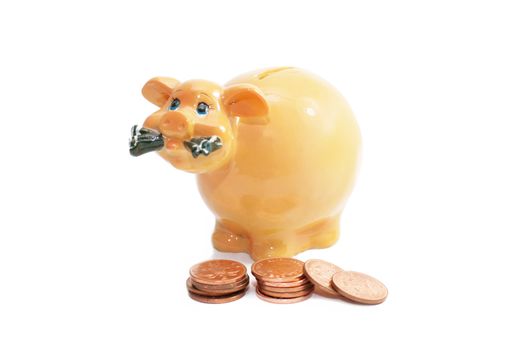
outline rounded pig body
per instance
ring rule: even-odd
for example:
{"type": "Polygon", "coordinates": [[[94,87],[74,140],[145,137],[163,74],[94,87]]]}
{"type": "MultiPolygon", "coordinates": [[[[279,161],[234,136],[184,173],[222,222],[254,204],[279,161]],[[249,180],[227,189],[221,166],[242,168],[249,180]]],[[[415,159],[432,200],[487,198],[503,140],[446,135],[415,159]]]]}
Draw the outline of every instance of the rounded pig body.
{"type": "MultiPolygon", "coordinates": [[[[202,159],[186,159],[184,164],[169,157],[161,151],[161,155],[177,167],[197,173],[199,190],[203,198],[216,217],[216,226],[213,235],[213,244],[217,250],[232,252],[247,252],[255,259],[272,256],[292,256],[307,249],[328,247],[336,241],[339,235],[339,221],[340,215],[354,182],[360,146],[360,132],[349,106],[341,94],[332,86],[320,78],[308,72],[295,68],[277,68],[251,72],[237,77],[211,94],[220,95],[220,108],[228,115],[228,123],[220,135],[225,147],[203,159],[213,165],[202,166],[186,163],[202,159]],[[245,92],[246,88],[257,93],[256,97],[245,92]],[[243,113],[250,114],[251,118],[243,118],[243,113]],[[265,106],[252,109],[262,102],[265,106]]],[[[158,123],[150,123],[146,121],[145,126],[162,130],[158,123]]],[[[194,123],[193,136],[210,136],[211,134],[196,135],[197,123],[194,123]]]]}

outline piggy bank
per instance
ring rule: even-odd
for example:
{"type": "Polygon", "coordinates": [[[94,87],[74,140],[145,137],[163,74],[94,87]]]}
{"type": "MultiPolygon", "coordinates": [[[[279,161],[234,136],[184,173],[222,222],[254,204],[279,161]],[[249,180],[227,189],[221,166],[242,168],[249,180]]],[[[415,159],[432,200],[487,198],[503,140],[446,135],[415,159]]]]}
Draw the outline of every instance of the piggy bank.
{"type": "MultiPolygon", "coordinates": [[[[193,80],[181,82],[171,78],[158,77],[147,81],[142,91],[145,98],[160,108],[147,118],[139,132],[135,128],[132,149],[142,145],[145,151],[154,149],[163,158],[176,168],[196,174],[198,187],[205,202],[217,219],[211,239],[216,250],[226,252],[246,252],[255,260],[267,257],[293,256],[308,249],[329,247],[338,240],[340,215],[354,184],[360,148],[360,133],[352,111],[342,95],[323,79],[299,68],[284,67],[254,71],[238,76],[223,86],[204,80],[193,80]]],[[[176,185],[164,186],[166,191],[172,191],[176,185]]]]}

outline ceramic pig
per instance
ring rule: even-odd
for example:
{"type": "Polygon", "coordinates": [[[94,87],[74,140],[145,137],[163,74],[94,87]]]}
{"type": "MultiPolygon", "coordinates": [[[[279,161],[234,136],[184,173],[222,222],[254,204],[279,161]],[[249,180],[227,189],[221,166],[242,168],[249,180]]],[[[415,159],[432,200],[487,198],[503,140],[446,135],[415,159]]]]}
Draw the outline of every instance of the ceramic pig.
{"type": "Polygon", "coordinates": [[[142,91],[145,98],[160,108],[143,122],[142,134],[135,133],[134,142],[156,146],[152,142],[160,142],[158,153],[176,168],[197,174],[197,182],[201,195],[217,219],[212,239],[215,249],[226,252],[248,252],[254,260],[274,256],[291,256],[308,249],[329,247],[338,240],[340,214],[353,187],[360,148],[360,132],[349,105],[337,90],[319,77],[298,68],[283,67],[256,71],[241,75],[222,86],[205,80],[191,80],[182,83],[172,78],[154,78],[147,82],[142,91]]]}

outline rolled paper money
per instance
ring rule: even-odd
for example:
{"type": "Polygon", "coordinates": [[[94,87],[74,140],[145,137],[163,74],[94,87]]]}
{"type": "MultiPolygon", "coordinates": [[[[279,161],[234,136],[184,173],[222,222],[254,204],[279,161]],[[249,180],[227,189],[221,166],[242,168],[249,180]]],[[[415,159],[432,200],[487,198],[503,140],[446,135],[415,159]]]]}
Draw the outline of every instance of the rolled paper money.
{"type": "Polygon", "coordinates": [[[184,141],[184,145],[187,150],[191,152],[193,157],[196,158],[202,154],[206,156],[222,147],[222,140],[217,136],[211,136],[209,137],[199,137],[193,138],[188,141],[184,141]]]}
{"type": "Polygon", "coordinates": [[[155,130],[150,129],[146,128],[140,128],[139,130],[137,125],[134,125],[131,130],[131,136],[129,142],[129,151],[132,156],[139,156],[146,153],[158,150],[164,147],[164,142],[162,134],[155,130]]]}

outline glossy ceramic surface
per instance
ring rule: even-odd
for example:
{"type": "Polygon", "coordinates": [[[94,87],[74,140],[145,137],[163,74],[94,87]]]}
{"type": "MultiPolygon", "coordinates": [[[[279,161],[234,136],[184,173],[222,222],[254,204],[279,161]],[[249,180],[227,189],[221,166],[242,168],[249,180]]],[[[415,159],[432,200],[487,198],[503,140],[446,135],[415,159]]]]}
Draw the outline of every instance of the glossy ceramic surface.
{"type": "Polygon", "coordinates": [[[162,132],[165,147],[158,154],[177,168],[197,174],[198,186],[204,200],[217,219],[212,238],[215,249],[230,252],[248,252],[254,260],[272,256],[292,256],[306,249],[327,247],[335,243],[339,235],[339,219],[346,200],[353,187],[360,148],[360,132],[349,105],[337,90],[319,77],[300,69],[285,67],[255,71],[239,76],[223,86],[203,80],[193,80],[182,83],[170,78],[153,78],[143,88],[144,97],[161,108],[145,120],[144,127],[162,132]],[[207,155],[192,155],[184,141],[214,136],[220,141],[220,147],[207,155]]]}

